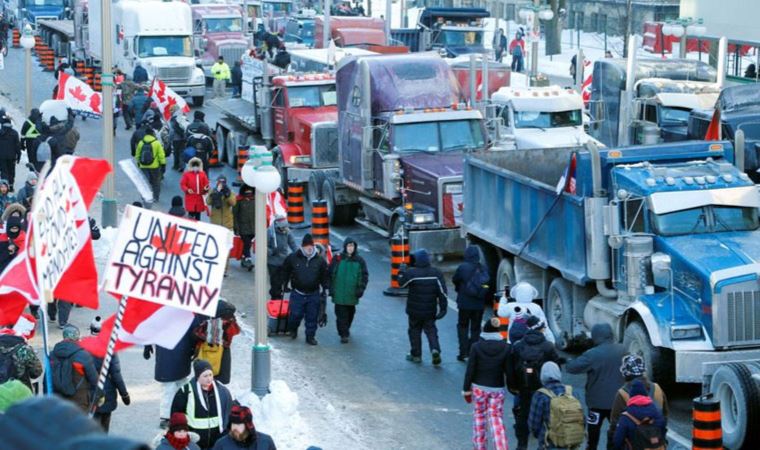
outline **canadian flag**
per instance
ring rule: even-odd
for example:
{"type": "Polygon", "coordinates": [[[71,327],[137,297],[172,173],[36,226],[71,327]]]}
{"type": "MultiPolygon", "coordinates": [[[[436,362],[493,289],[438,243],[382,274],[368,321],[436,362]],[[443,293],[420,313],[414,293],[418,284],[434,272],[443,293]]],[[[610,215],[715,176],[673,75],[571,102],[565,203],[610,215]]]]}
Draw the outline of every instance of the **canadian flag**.
{"type": "Polygon", "coordinates": [[[576,194],[576,172],[577,162],[576,153],[573,151],[570,161],[556,187],[555,192],[559,195],[564,191],[572,194],[576,194]]]}
{"type": "Polygon", "coordinates": [[[155,101],[165,120],[169,120],[171,117],[171,107],[177,104],[183,113],[188,113],[190,109],[183,97],[182,97],[177,94],[162,81],[157,78],[154,78],[149,92],[149,97],[155,101]]]}
{"type": "Polygon", "coordinates": [[[716,108],[709,124],[705,135],[704,140],[709,141],[721,140],[722,136],[721,123],[721,116],[720,109],[716,108]]]}
{"type": "Polygon", "coordinates": [[[593,77],[593,70],[589,70],[592,64],[591,60],[584,60],[584,74],[587,73],[588,74],[583,81],[581,91],[583,102],[587,106],[590,101],[593,77]]]}
{"type": "Polygon", "coordinates": [[[276,216],[287,216],[287,208],[285,200],[283,195],[277,189],[277,191],[270,193],[267,198],[266,213],[267,226],[270,226],[272,222],[276,216]]]}
{"type": "Polygon", "coordinates": [[[75,77],[60,71],[58,81],[57,100],[63,100],[70,109],[85,116],[98,117],[102,116],[102,98],[101,94],[96,92],[88,85],[75,77]]]}
{"type": "MultiPolygon", "coordinates": [[[[77,217],[77,241],[74,251],[76,255],[64,269],[63,274],[53,293],[54,297],[64,299],[72,303],[92,308],[98,308],[98,279],[93,254],[87,210],[92,203],[104,179],[112,169],[106,160],[72,157],[73,161],[70,167],[71,174],[78,186],[81,197],[81,201],[74,205],[77,217]]],[[[29,254],[28,249],[21,250],[0,275],[0,316],[4,317],[0,323],[15,322],[25,306],[20,300],[36,305],[40,305],[35,259],[29,254]]],[[[33,234],[34,220],[33,217],[28,235],[33,234]]]]}
{"type": "MultiPolygon", "coordinates": [[[[120,351],[135,345],[157,345],[167,349],[173,349],[185,334],[193,322],[195,314],[190,311],[128,297],[121,325],[117,332],[117,340],[114,352],[120,351]]],[[[105,356],[109,340],[116,318],[115,313],[103,323],[100,333],[96,336],[86,337],[79,342],[82,347],[96,357],[101,358],[105,356]]]]}

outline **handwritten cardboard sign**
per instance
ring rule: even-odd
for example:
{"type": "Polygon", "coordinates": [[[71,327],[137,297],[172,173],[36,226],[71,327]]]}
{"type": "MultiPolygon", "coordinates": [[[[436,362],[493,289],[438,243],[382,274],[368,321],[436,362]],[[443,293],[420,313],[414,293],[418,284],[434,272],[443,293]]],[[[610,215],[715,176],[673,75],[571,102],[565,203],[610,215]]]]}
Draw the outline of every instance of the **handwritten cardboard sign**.
{"type": "Polygon", "coordinates": [[[210,316],[215,314],[230,248],[232,243],[232,233],[226,228],[206,223],[193,221],[128,205],[118,230],[118,234],[105,273],[105,291],[188,310],[210,316]]]}

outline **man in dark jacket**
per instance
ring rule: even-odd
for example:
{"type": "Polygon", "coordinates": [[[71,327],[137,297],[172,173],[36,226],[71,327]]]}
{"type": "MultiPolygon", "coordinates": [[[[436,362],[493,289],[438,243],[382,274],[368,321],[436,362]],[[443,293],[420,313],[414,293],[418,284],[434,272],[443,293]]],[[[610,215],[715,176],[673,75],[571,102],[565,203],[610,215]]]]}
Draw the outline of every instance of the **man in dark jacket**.
{"type": "Polygon", "coordinates": [[[63,340],[55,345],[51,354],[51,361],[54,383],[54,392],[70,400],[80,407],[85,412],[89,411],[90,402],[97,386],[98,373],[91,355],[79,345],[79,330],[71,324],[63,328],[63,340]],[[72,379],[62,379],[62,385],[58,385],[55,381],[58,370],[63,374],[72,373],[72,379]],[[75,391],[73,395],[68,395],[62,388],[71,383],[75,391]],[[63,367],[69,363],[71,367],[63,367]],[[60,368],[55,367],[60,364],[60,368]]]}
{"type": "Polygon", "coordinates": [[[9,327],[0,327],[0,367],[0,384],[4,383],[11,379],[15,379],[21,381],[32,390],[31,380],[39,377],[42,373],[42,364],[34,349],[23,336],[17,334],[9,327]]]}
{"type": "Polygon", "coordinates": [[[457,295],[458,318],[457,327],[459,346],[459,353],[457,357],[458,361],[464,361],[469,353],[470,346],[479,339],[485,303],[485,293],[481,288],[483,279],[488,277],[487,269],[480,264],[480,251],[477,246],[471,245],[465,249],[463,263],[459,265],[452,279],[457,295]]]}
{"type": "Polygon", "coordinates": [[[149,79],[148,74],[146,69],[142,66],[140,61],[136,61],[136,65],[133,74],[132,81],[135,83],[146,83],[149,79]]]}
{"type": "Polygon", "coordinates": [[[613,442],[609,446],[610,448],[621,449],[627,448],[626,443],[633,443],[635,438],[637,428],[642,421],[649,419],[653,425],[659,428],[661,440],[659,444],[664,447],[667,431],[667,420],[648,393],[646,385],[640,380],[636,380],[632,382],[630,389],[630,397],[626,403],[626,408],[622,413],[614,434],[613,442]]]}
{"type": "Polygon", "coordinates": [[[240,97],[241,93],[242,83],[242,79],[243,75],[240,61],[235,61],[234,65],[231,71],[231,83],[233,92],[232,95],[234,97],[240,97]]]}
{"type": "Polygon", "coordinates": [[[444,317],[447,311],[447,291],[445,281],[440,270],[431,266],[430,256],[426,250],[422,249],[414,253],[414,266],[408,269],[404,264],[400,268],[398,278],[400,286],[408,288],[406,311],[409,325],[408,330],[411,350],[407,356],[407,360],[417,363],[421,362],[421,334],[424,330],[427,337],[432,356],[433,365],[439,365],[441,361],[439,341],[435,322],[444,317]]]}
{"type": "Polygon", "coordinates": [[[258,432],[253,424],[252,413],[248,407],[236,405],[232,407],[230,415],[230,427],[229,434],[219,439],[212,450],[277,450],[274,442],[270,436],[264,433],[258,432]]]}
{"type": "Polygon", "coordinates": [[[318,322],[325,310],[327,293],[329,286],[329,271],[326,261],[318,255],[311,234],[307,233],[303,238],[301,247],[286,258],[282,268],[282,274],[284,282],[291,282],[292,290],[289,300],[289,312],[288,325],[291,338],[295,340],[301,321],[305,318],[305,324],[306,342],[311,345],[317,345],[318,343],[315,338],[318,322]]]}
{"type": "MultiPolygon", "coordinates": [[[[130,118],[135,120],[139,122],[147,109],[150,103],[144,88],[139,87],[132,98],[129,104],[129,110],[130,118]]],[[[130,120],[130,126],[132,121],[130,120]]]]}
{"type": "MultiPolygon", "coordinates": [[[[551,397],[543,392],[536,392],[528,402],[529,408],[529,428],[538,443],[538,450],[551,449],[557,449],[546,436],[551,416],[551,397]]],[[[540,380],[542,387],[557,396],[564,394],[571,386],[566,386],[562,383],[560,367],[555,363],[550,361],[542,365],[540,369],[540,380]]],[[[518,449],[526,448],[525,446],[519,445],[518,449]]],[[[571,390],[568,395],[573,395],[571,390]]]]}
{"type": "MultiPolygon", "coordinates": [[[[608,323],[593,325],[591,334],[594,347],[586,351],[579,357],[567,363],[566,369],[568,373],[573,374],[587,373],[585,396],[587,411],[587,429],[588,433],[587,450],[596,450],[603,421],[609,418],[612,404],[615,394],[624,381],[619,369],[621,361],[626,352],[624,346],[613,341],[613,330],[608,323]]],[[[608,442],[607,448],[611,448],[611,442],[608,442]]]]}
{"type": "Polygon", "coordinates": [[[250,270],[253,266],[251,259],[251,244],[255,236],[255,191],[253,187],[243,184],[240,188],[236,203],[233,207],[233,230],[235,234],[241,238],[243,245],[241,267],[250,270]]]}
{"type": "Polygon", "coordinates": [[[544,333],[545,324],[535,316],[530,316],[526,323],[528,330],[522,339],[513,345],[512,352],[512,361],[511,368],[513,372],[511,379],[515,380],[515,387],[519,393],[519,404],[515,421],[515,429],[518,440],[518,448],[523,450],[527,448],[529,436],[528,420],[533,394],[542,387],[542,381],[540,377],[541,369],[546,362],[552,362],[559,363],[563,362],[552,343],[546,340],[544,333]]]}
{"type": "MultiPolygon", "coordinates": [[[[103,389],[103,394],[104,398],[102,404],[97,405],[95,412],[94,417],[101,425],[106,432],[109,431],[111,415],[118,405],[118,401],[117,393],[121,398],[123,403],[127,406],[131,403],[130,397],[121,373],[120,362],[117,354],[113,354],[106,379],[103,389]]],[[[90,324],[90,333],[95,336],[100,333],[102,323],[98,315],[90,324]]],[[[94,357],[95,367],[99,370],[103,363],[103,358],[94,357]]]]}
{"type": "Polygon", "coordinates": [[[188,125],[186,129],[186,142],[188,146],[195,148],[197,157],[203,162],[203,171],[208,173],[209,165],[209,159],[215,146],[212,134],[210,128],[204,121],[205,115],[203,111],[197,110],[194,113],[194,121],[188,125]]]}
{"type": "Polygon", "coordinates": [[[0,178],[8,180],[12,192],[14,188],[16,165],[20,160],[21,152],[21,145],[18,132],[13,129],[11,121],[7,116],[0,119],[0,178]]]}
{"type": "Polygon", "coordinates": [[[337,330],[342,343],[349,343],[350,328],[353,321],[357,305],[367,286],[368,280],[368,273],[366,262],[358,253],[358,245],[353,238],[348,237],[344,240],[343,252],[333,258],[330,267],[330,290],[335,308],[337,330]]]}
{"type": "Polygon", "coordinates": [[[35,170],[39,172],[42,168],[42,164],[37,160],[37,147],[39,146],[41,134],[39,130],[40,124],[42,120],[42,116],[38,108],[34,108],[22,126],[20,135],[23,149],[26,150],[29,162],[34,166],[35,170]]]}
{"type": "Polygon", "coordinates": [[[38,181],[38,177],[36,173],[30,172],[27,176],[24,186],[17,192],[16,201],[22,205],[29,210],[31,209],[31,205],[36,189],[36,185],[38,181]]]}
{"type": "Polygon", "coordinates": [[[275,299],[282,299],[283,291],[285,280],[282,275],[282,267],[287,256],[294,252],[298,249],[295,239],[289,228],[287,218],[282,215],[278,215],[268,230],[268,253],[267,265],[270,278],[270,298],[275,299]]]}

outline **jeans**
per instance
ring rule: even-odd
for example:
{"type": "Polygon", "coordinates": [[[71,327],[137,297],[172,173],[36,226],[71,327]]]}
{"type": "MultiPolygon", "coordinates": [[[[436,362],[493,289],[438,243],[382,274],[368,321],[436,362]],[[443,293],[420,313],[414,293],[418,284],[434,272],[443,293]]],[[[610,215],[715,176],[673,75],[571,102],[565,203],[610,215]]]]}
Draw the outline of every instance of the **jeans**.
{"type": "Polygon", "coordinates": [[[356,309],[356,305],[345,305],[335,304],[336,325],[338,333],[340,337],[350,337],[350,329],[355,315],[356,309]]]}
{"type": "Polygon", "coordinates": [[[479,338],[481,330],[481,323],[484,311],[483,309],[475,310],[459,309],[458,316],[457,328],[459,344],[459,355],[464,356],[469,355],[471,345],[476,342],[479,338]]]}
{"type": "Polygon", "coordinates": [[[55,300],[47,305],[47,310],[50,320],[56,320],[56,314],[58,318],[58,322],[60,326],[65,326],[68,322],[71,310],[73,308],[73,304],[64,300],[55,299],[55,300]]]}
{"type": "Polygon", "coordinates": [[[302,320],[305,319],[305,331],[307,339],[315,336],[317,329],[317,322],[319,313],[320,295],[318,292],[305,295],[293,290],[290,295],[289,302],[289,317],[288,321],[289,327],[289,331],[296,332],[302,320]]]}
{"type": "Polygon", "coordinates": [[[493,435],[493,441],[494,447],[498,450],[508,450],[508,442],[503,421],[505,394],[504,390],[498,391],[486,391],[473,386],[472,393],[474,405],[473,430],[473,448],[477,450],[486,450],[487,435],[486,431],[489,424],[493,435]]]}
{"type": "Polygon", "coordinates": [[[241,85],[237,84],[233,84],[232,87],[232,96],[235,97],[239,97],[241,94],[241,85]]]}
{"type": "Polygon", "coordinates": [[[283,281],[281,275],[282,265],[267,264],[270,280],[270,291],[269,291],[271,299],[283,299],[283,281]]]}
{"type": "Polygon", "coordinates": [[[435,319],[418,319],[409,317],[408,324],[409,322],[408,333],[411,347],[410,354],[414,357],[420,357],[422,344],[421,339],[421,335],[424,330],[427,337],[430,350],[440,352],[440,347],[437,332],[437,328],[435,323],[435,319]]]}
{"type": "MultiPolygon", "coordinates": [[[[609,422],[611,410],[606,410],[590,408],[588,412],[586,420],[587,428],[587,444],[586,448],[589,450],[596,450],[598,446],[602,425],[605,419],[609,422]]],[[[612,442],[608,441],[607,449],[612,449],[612,442]]]]}
{"type": "Polygon", "coordinates": [[[182,155],[186,147],[186,140],[177,140],[172,142],[172,150],[174,158],[173,161],[173,169],[177,170],[185,166],[182,160],[182,155]]]}
{"type": "Polygon", "coordinates": [[[160,194],[161,184],[161,176],[162,176],[160,168],[141,168],[141,170],[146,177],[151,188],[153,193],[154,202],[158,202],[160,194]]]}
{"type": "Polygon", "coordinates": [[[533,395],[535,391],[521,389],[519,392],[519,405],[517,413],[515,417],[515,430],[518,441],[518,447],[527,447],[530,435],[530,432],[528,422],[531,403],[533,395]]]}
{"type": "Polygon", "coordinates": [[[213,83],[213,87],[214,97],[217,98],[224,98],[225,96],[226,84],[226,80],[222,79],[214,79],[213,83]]]}
{"type": "Polygon", "coordinates": [[[524,61],[523,56],[513,56],[512,59],[511,66],[511,70],[514,72],[522,72],[523,70],[524,61]]]}

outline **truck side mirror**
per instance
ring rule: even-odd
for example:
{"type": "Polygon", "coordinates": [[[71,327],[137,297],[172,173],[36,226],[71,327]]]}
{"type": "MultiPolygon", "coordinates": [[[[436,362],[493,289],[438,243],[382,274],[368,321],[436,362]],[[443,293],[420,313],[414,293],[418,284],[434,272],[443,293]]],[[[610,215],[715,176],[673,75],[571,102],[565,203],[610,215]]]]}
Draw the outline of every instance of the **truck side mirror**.
{"type": "Polygon", "coordinates": [[[593,102],[593,118],[595,122],[600,122],[605,120],[605,110],[603,102],[599,101],[595,101],[597,102],[593,102]]]}
{"type": "Polygon", "coordinates": [[[656,286],[668,289],[670,288],[671,278],[671,256],[664,253],[657,252],[651,255],[651,264],[653,276],[653,281],[656,286]]]}

